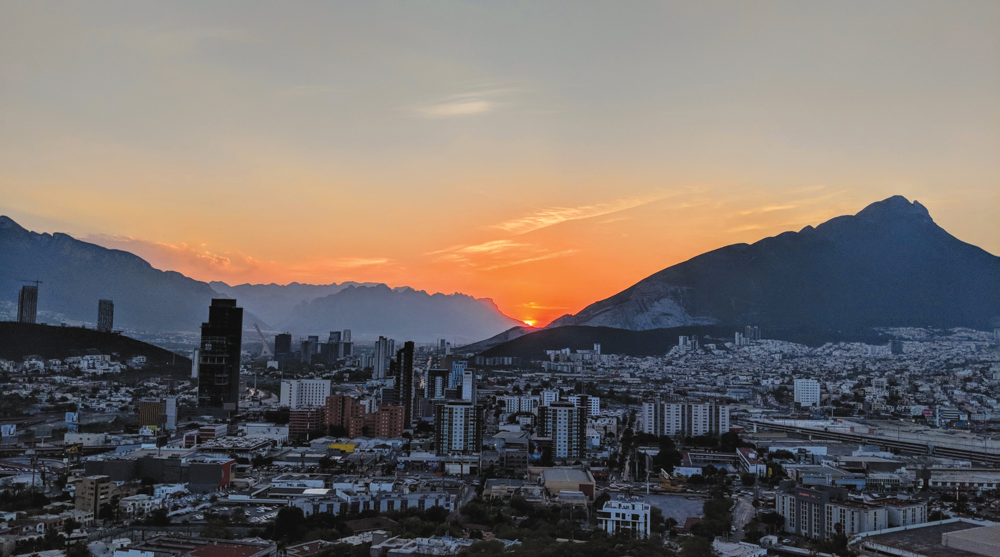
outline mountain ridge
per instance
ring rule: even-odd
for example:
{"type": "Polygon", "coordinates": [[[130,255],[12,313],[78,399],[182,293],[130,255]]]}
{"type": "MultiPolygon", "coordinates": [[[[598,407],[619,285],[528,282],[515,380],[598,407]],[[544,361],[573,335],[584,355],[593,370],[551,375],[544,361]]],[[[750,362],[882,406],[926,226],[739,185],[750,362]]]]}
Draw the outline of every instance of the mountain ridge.
{"type": "Polygon", "coordinates": [[[749,244],[734,244],[713,250],[659,271],[615,295],[590,305],[575,315],[565,315],[550,323],[549,329],[569,325],[605,326],[639,331],[682,326],[755,325],[774,328],[805,327],[813,329],[882,326],[965,326],[984,328],[1000,325],[1000,295],[994,285],[1000,284],[1000,258],[952,236],[934,222],[925,206],[898,195],[869,205],[855,215],[840,216],[796,232],[786,232],[749,244]]]}

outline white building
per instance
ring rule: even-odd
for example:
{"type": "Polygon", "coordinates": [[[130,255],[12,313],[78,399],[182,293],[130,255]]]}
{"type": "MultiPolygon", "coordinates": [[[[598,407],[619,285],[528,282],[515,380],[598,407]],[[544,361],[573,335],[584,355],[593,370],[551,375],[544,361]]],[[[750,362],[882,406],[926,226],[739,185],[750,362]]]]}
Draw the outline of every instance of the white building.
{"type": "Polygon", "coordinates": [[[532,397],[507,396],[503,398],[505,406],[505,413],[533,412],[538,402],[538,398],[532,397]]]}
{"type": "Polygon", "coordinates": [[[820,385],[818,381],[811,379],[794,379],[794,402],[803,407],[815,406],[819,406],[820,402],[820,385]]]}
{"type": "Polygon", "coordinates": [[[295,410],[295,409],[325,406],[326,399],[330,394],[331,385],[330,380],[322,379],[309,379],[305,380],[286,380],[281,382],[280,405],[295,410]]]}
{"type": "Polygon", "coordinates": [[[247,423],[245,427],[246,431],[246,437],[261,437],[275,440],[279,446],[288,442],[289,430],[287,424],[283,425],[279,425],[271,423],[247,423]]]}
{"type": "Polygon", "coordinates": [[[606,502],[602,509],[598,511],[598,522],[600,527],[610,535],[614,535],[619,532],[630,532],[637,538],[648,538],[651,531],[651,508],[648,503],[639,502],[610,500],[606,502]]]}
{"type": "Polygon", "coordinates": [[[476,376],[474,371],[470,370],[464,370],[462,373],[462,400],[469,401],[473,403],[477,402],[476,383],[476,376]]]}
{"type": "MultiPolygon", "coordinates": [[[[587,400],[589,415],[594,416],[600,414],[600,397],[587,396],[587,400]]],[[[567,400],[575,405],[579,405],[580,396],[575,395],[567,397],[567,400]]]]}
{"type": "Polygon", "coordinates": [[[481,451],[483,439],[483,429],[482,408],[468,401],[455,401],[435,406],[435,444],[438,456],[444,456],[458,454],[477,453],[481,451]]]}
{"type": "Polygon", "coordinates": [[[582,458],[586,456],[586,411],[567,401],[563,402],[555,402],[548,406],[539,408],[538,425],[538,433],[543,436],[551,437],[552,442],[553,457],[561,459],[570,458],[582,458]]]}
{"type": "Polygon", "coordinates": [[[642,432],[658,436],[668,435],[698,436],[711,433],[717,435],[727,432],[730,426],[729,419],[730,409],[728,405],[721,405],[714,402],[700,402],[688,401],[670,402],[657,401],[643,403],[642,416],[642,432]]]}
{"type": "Polygon", "coordinates": [[[548,406],[554,402],[558,402],[560,399],[560,391],[556,390],[546,390],[541,392],[541,406],[548,406]]]}

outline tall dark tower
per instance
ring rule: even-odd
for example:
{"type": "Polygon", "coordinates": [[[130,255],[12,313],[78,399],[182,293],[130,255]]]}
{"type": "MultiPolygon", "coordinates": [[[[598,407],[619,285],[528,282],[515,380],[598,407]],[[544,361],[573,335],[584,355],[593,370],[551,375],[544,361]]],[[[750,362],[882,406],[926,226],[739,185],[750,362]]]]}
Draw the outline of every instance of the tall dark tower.
{"type": "Polygon", "coordinates": [[[412,405],[414,396],[413,389],[413,369],[414,345],[414,341],[407,341],[404,345],[404,349],[397,351],[396,363],[395,367],[397,374],[395,381],[396,397],[396,405],[401,406],[404,408],[403,417],[404,428],[408,429],[412,427],[412,405]]]}
{"type": "Polygon", "coordinates": [[[37,308],[38,288],[37,284],[33,286],[24,285],[19,293],[18,302],[18,308],[17,321],[20,323],[36,323],[37,308]]]}
{"type": "Polygon", "coordinates": [[[99,300],[97,330],[103,332],[111,332],[113,327],[114,309],[114,305],[112,300],[99,300]]]}
{"type": "Polygon", "coordinates": [[[238,411],[241,345],[242,335],[243,309],[236,306],[236,299],[213,299],[209,311],[209,321],[202,324],[201,347],[199,358],[199,366],[198,407],[220,417],[234,414],[238,411]]]}

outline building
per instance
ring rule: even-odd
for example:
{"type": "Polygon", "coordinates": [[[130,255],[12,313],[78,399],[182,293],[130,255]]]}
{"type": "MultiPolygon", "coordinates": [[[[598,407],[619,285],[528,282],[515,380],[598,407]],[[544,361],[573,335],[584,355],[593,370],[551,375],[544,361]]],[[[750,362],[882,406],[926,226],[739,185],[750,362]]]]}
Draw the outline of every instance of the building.
{"type": "Polygon", "coordinates": [[[33,286],[29,285],[22,286],[20,293],[19,291],[17,321],[20,323],[36,323],[37,309],[38,288],[37,284],[33,286]]]}
{"type": "Polygon", "coordinates": [[[289,411],[289,425],[288,423],[289,438],[296,441],[305,440],[313,437],[320,436],[326,432],[325,415],[324,407],[313,408],[295,409],[289,411]]]}
{"type": "Polygon", "coordinates": [[[294,409],[318,407],[324,406],[330,393],[331,384],[329,379],[304,379],[302,380],[285,380],[281,382],[280,397],[280,406],[294,409]]]}
{"type": "Polygon", "coordinates": [[[345,395],[335,395],[326,397],[325,410],[325,423],[327,427],[342,427],[349,431],[351,427],[351,419],[359,417],[363,419],[365,412],[364,406],[360,404],[352,397],[345,395]]]}
{"type": "Polygon", "coordinates": [[[775,510],[785,518],[784,532],[791,533],[814,539],[825,539],[840,531],[849,536],[888,528],[888,513],[884,506],[847,499],[847,492],[844,488],[824,486],[795,486],[792,481],[782,483],[783,490],[776,493],[775,510]]]}
{"type": "Polygon", "coordinates": [[[389,366],[390,359],[395,352],[395,340],[380,336],[375,346],[373,373],[373,380],[380,380],[385,379],[389,366]]]}
{"type": "Polygon", "coordinates": [[[435,405],[435,445],[438,456],[444,456],[458,454],[480,453],[482,447],[484,426],[482,408],[468,401],[454,401],[435,405]]]}
{"type": "Polygon", "coordinates": [[[444,369],[431,369],[428,370],[424,396],[427,399],[440,399],[445,397],[445,392],[448,387],[448,370],[444,369]]]}
{"type": "Polygon", "coordinates": [[[448,389],[458,389],[462,382],[467,365],[467,361],[453,361],[451,364],[451,373],[449,378],[448,389]]]}
{"type": "Polygon", "coordinates": [[[538,402],[537,398],[533,397],[506,396],[502,399],[505,406],[505,412],[510,414],[515,413],[533,412],[538,402]]]}
{"type": "Polygon", "coordinates": [[[556,390],[546,390],[541,392],[541,406],[547,406],[551,404],[560,400],[560,391],[556,390]]]}
{"type": "Polygon", "coordinates": [[[291,348],[292,344],[292,335],[289,333],[283,333],[275,335],[275,358],[279,361],[285,361],[291,358],[292,350],[291,348]]]}
{"type": "Polygon", "coordinates": [[[679,436],[692,437],[710,434],[719,435],[729,430],[729,406],[710,402],[679,401],[673,402],[656,401],[643,403],[642,416],[642,432],[658,436],[679,436]]]}
{"type": "Polygon", "coordinates": [[[587,395],[575,395],[567,397],[568,401],[578,406],[585,405],[588,411],[588,415],[593,416],[600,414],[600,397],[596,397],[587,395]]]}
{"type": "Polygon", "coordinates": [[[277,553],[276,543],[257,539],[243,541],[214,539],[165,534],[142,540],[131,545],[124,549],[120,549],[114,552],[114,557],[274,557],[277,553]]]}
{"type": "Polygon", "coordinates": [[[820,402],[820,385],[818,381],[811,379],[794,379],[794,402],[802,407],[806,407],[819,406],[820,402]]]}
{"type": "Polygon", "coordinates": [[[209,311],[209,321],[202,324],[198,371],[198,407],[203,411],[207,410],[214,414],[221,415],[235,414],[238,410],[240,361],[243,321],[243,309],[236,306],[236,299],[213,299],[209,311]]]}
{"type": "Polygon", "coordinates": [[[869,557],[901,556],[914,557],[1000,557],[1000,526],[990,522],[960,518],[953,518],[947,520],[922,524],[918,526],[898,527],[871,533],[859,535],[852,545],[863,555],[869,557]]]}
{"type": "Polygon", "coordinates": [[[554,458],[567,459],[582,458],[586,456],[586,432],[587,410],[570,402],[553,402],[548,406],[539,407],[538,422],[538,432],[539,436],[552,438],[552,454],[554,458]]]}
{"type": "Polygon", "coordinates": [[[139,402],[139,426],[154,426],[158,428],[164,427],[167,421],[166,404],[158,399],[144,399],[139,402]]]}
{"type": "Polygon", "coordinates": [[[413,371],[414,341],[407,341],[402,349],[396,352],[396,356],[395,367],[397,376],[395,380],[396,400],[396,405],[403,407],[404,411],[403,415],[405,428],[410,428],[412,423],[413,411],[412,413],[414,395],[413,390],[413,371]]]}
{"type": "Polygon", "coordinates": [[[102,505],[110,505],[112,497],[117,493],[117,488],[108,475],[92,475],[83,478],[76,487],[74,507],[78,510],[92,513],[96,517],[100,515],[102,505]]]}
{"type": "Polygon", "coordinates": [[[927,522],[927,505],[926,501],[894,499],[880,500],[880,504],[885,506],[887,514],[888,527],[902,527],[911,526],[927,522]]]}
{"type": "Polygon", "coordinates": [[[477,402],[476,377],[475,372],[471,370],[464,370],[462,376],[462,399],[473,403],[477,402]]]}
{"type": "Polygon", "coordinates": [[[114,305],[112,300],[99,300],[97,326],[97,330],[103,332],[111,332],[113,328],[114,314],[114,305]]]}
{"type": "Polygon", "coordinates": [[[630,536],[641,538],[649,538],[651,530],[651,507],[648,503],[629,501],[610,500],[606,502],[603,507],[598,511],[597,516],[599,527],[612,536],[622,532],[628,532],[630,536]]]}

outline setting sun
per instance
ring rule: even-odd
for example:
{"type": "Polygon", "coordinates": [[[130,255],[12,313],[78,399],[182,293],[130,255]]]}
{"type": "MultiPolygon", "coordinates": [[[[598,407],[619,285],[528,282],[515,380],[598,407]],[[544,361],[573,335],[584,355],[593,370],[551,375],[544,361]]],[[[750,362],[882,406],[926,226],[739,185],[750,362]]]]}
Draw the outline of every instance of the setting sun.
{"type": "Polygon", "coordinates": [[[524,322],[526,326],[533,327],[534,325],[534,321],[529,320],[525,320],[524,322]]]}

